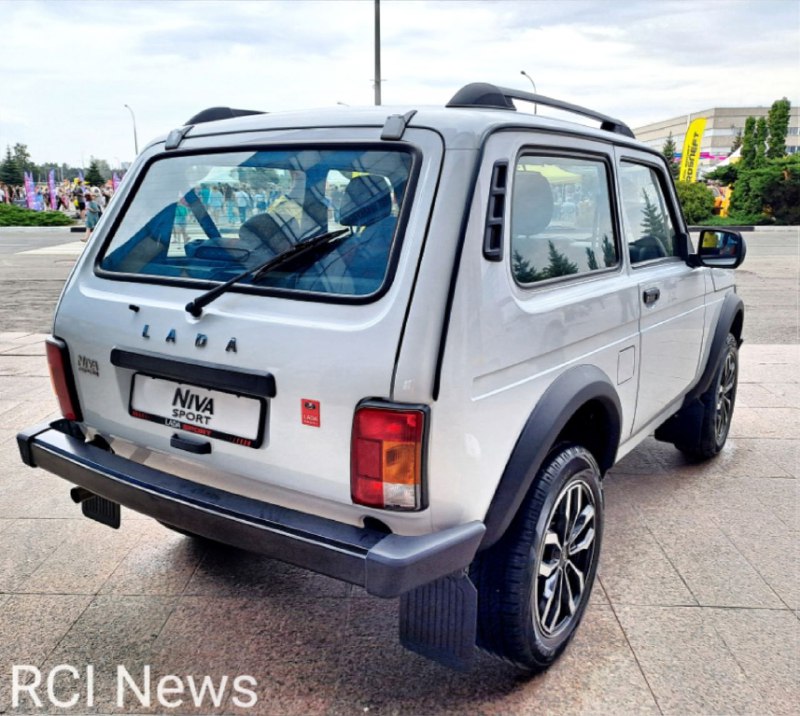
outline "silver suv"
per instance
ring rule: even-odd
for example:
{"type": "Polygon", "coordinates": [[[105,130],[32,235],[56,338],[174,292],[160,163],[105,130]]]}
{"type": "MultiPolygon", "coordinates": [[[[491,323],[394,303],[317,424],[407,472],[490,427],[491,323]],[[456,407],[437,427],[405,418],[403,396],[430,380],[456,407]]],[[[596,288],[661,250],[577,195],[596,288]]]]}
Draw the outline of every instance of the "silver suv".
{"type": "Polygon", "coordinates": [[[269,114],[223,108],[209,109],[145,148],[100,222],[64,289],[46,351],[64,419],[25,430],[18,437],[23,461],[66,478],[85,516],[119,528],[122,504],[181,532],[250,550],[364,587],[371,595],[400,598],[401,640],[407,647],[457,668],[466,668],[476,645],[529,671],[545,669],[563,651],[581,620],[595,578],[603,532],[602,477],[614,463],[652,433],[695,458],[712,458],[725,444],[733,410],[744,312],[730,273],[744,258],[745,242],[734,232],[704,229],[693,247],[665,161],[618,121],[573,104],[485,84],[462,87],[446,107],[342,109],[269,114]],[[517,111],[515,102],[546,104],[600,124],[598,129],[517,111]]]}

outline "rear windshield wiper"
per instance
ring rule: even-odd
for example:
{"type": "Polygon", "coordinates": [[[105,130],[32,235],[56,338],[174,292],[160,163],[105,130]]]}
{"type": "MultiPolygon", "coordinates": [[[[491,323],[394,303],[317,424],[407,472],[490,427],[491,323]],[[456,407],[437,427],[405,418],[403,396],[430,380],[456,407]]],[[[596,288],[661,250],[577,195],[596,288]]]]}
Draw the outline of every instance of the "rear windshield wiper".
{"type": "Polygon", "coordinates": [[[251,276],[255,280],[267,272],[272,270],[305,253],[350,233],[350,228],[343,228],[312,237],[299,242],[288,249],[272,257],[258,266],[248,269],[225,282],[202,294],[187,304],[184,309],[194,317],[202,315],[203,308],[227,291],[235,284],[251,276]]]}

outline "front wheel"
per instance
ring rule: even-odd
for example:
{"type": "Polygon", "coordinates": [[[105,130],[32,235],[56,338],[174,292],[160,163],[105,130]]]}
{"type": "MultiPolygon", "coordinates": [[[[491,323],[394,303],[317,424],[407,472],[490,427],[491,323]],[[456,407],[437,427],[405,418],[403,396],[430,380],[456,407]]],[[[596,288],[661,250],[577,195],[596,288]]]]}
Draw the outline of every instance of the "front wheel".
{"type": "Polygon", "coordinates": [[[479,590],[478,644],[484,649],[529,671],[540,671],[551,665],[565,649],[581,621],[595,579],[603,529],[603,506],[599,468],[592,454],[580,445],[561,445],[553,451],[537,476],[529,494],[502,540],[478,557],[472,569],[472,577],[479,590]]]}
{"type": "Polygon", "coordinates": [[[738,342],[733,334],[728,334],[713,381],[708,389],[699,399],[701,407],[701,415],[696,435],[676,440],[675,444],[677,448],[690,457],[701,460],[711,458],[720,452],[724,446],[730,429],[736,397],[738,378],[738,342]]]}

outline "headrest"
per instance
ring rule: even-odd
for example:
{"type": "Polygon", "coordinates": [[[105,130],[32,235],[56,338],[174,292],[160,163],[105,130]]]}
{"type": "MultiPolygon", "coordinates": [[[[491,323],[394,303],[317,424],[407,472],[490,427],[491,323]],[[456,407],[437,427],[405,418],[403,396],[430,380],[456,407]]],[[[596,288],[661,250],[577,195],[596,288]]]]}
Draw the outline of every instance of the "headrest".
{"type": "Polygon", "coordinates": [[[339,222],[346,226],[364,226],[373,224],[390,215],[392,206],[390,188],[385,178],[381,176],[359,176],[352,179],[347,186],[342,202],[339,222]]]}
{"type": "Polygon", "coordinates": [[[297,243],[298,239],[293,220],[285,222],[280,218],[268,213],[254,215],[240,226],[239,236],[244,248],[252,250],[264,247],[269,249],[272,253],[277,254],[289,248],[297,243]]]}
{"type": "Polygon", "coordinates": [[[539,233],[549,225],[553,214],[553,196],[550,184],[541,173],[533,171],[520,171],[515,173],[512,206],[512,234],[529,236],[539,233]]]}

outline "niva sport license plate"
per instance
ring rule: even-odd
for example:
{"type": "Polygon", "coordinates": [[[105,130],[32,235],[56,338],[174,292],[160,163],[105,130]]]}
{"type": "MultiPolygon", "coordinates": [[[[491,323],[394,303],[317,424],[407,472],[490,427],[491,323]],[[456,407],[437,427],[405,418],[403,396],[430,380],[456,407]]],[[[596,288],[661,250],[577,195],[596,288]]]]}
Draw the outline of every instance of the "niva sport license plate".
{"type": "Polygon", "coordinates": [[[129,410],[131,416],[195,434],[250,447],[257,448],[261,446],[266,409],[265,399],[240,395],[135,373],[133,380],[129,410]]]}

